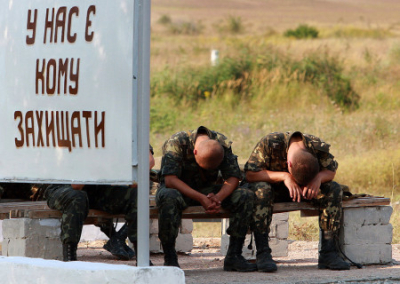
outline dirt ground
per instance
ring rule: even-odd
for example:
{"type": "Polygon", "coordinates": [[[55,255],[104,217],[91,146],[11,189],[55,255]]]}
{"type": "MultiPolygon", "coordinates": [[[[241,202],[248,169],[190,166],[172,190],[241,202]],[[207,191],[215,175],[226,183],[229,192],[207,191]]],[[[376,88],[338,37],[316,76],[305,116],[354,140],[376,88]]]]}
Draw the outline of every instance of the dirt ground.
{"type": "MultiPolygon", "coordinates": [[[[223,271],[223,263],[224,257],[219,251],[219,247],[214,246],[210,247],[204,245],[204,243],[213,243],[212,239],[209,241],[202,239],[194,239],[195,247],[191,253],[179,254],[179,262],[185,273],[185,277],[186,283],[198,284],[203,283],[306,283],[386,283],[400,283],[400,244],[393,245],[393,263],[386,265],[376,265],[364,266],[362,270],[352,266],[350,271],[339,271],[321,270],[317,269],[318,247],[318,243],[314,242],[292,241],[289,246],[289,255],[286,257],[278,257],[274,258],[278,266],[278,271],[274,273],[267,273],[253,272],[249,273],[227,272],[223,271]]],[[[78,259],[82,261],[107,263],[114,264],[136,265],[136,260],[126,261],[117,260],[110,254],[102,248],[102,242],[97,242],[79,246],[78,252],[78,259]]],[[[163,254],[152,254],[150,258],[154,265],[163,265],[163,254]]]]}

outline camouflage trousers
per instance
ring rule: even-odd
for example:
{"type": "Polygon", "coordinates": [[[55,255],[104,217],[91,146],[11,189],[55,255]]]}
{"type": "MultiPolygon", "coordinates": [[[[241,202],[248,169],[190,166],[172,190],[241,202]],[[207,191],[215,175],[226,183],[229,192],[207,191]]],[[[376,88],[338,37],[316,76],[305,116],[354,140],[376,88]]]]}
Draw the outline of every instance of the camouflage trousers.
{"type": "MultiPolygon", "coordinates": [[[[250,226],[251,230],[260,233],[269,233],[271,221],[272,221],[273,207],[274,202],[291,202],[292,200],[286,187],[283,183],[272,184],[265,182],[257,182],[253,183],[247,183],[242,186],[247,187],[255,193],[253,216],[250,226]]],[[[319,194],[317,198],[310,200],[301,200],[304,201],[311,202],[319,207],[319,226],[321,230],[337,232],[340,228],[342,212],[342,197],[343,193],[339,184],[335,182],[328,182],[321,185],[319,194]]]]}
{"type": "MultiPolygon", "coordinates": [[[[198,206],[201,204],[187,197],[182,195],[178,190],[166,187],[162,185],[158,190],[156,194],[156,203],[159,210],[159,238],[163,245],[174,245],[178,234],[182,216],[182,211],[189,206],[198,206]]],[[[227,232],[230,236],[244,238],[249,227],[253,209],[254,194],[250,191],[248,189],[239,187],[229,196],[222,202],[221,206],[231,212],[229,226],[227,232]]],[[[210,193],[217,193],[221,189],[222,185],[216,185],[196,190],[206,195],[210,193]]]]}
{"type": "Polygon", "coordinates": [[[132,243],[137,240],[137,189],[126,186],[94,185],[87,185],[81,190],[75,190],[69,185],[51,185],[46,190],[44,196],[50,208],[58,210],[62,212],[61,229],[61,234],[60,236],[62,243],[78,243],[80,239],[84,222],[88,214],[89,209],[95,209],[104,211],[111,214],[124,214],[128,225],[128,237],[132,243]]]}

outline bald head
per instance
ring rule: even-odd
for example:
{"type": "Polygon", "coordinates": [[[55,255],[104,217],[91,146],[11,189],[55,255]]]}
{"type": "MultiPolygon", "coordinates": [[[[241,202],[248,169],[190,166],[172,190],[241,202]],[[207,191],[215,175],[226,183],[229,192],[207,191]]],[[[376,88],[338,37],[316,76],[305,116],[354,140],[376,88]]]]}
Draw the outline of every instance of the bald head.
{"type": "Polygon", "coordinates": [[[194,151],[196,161],[201,168],[208,169],[216,169],[220,165],[223,160],[224,156],[224,148],[220,145],[218,141],[209,139],[197,143],[194,151]]]}
{"type": "Polygon", "coordinates": [[[297,183],[304,186],[308,184],[319,172],[320,168],[319,166],[318,159],[312,154],[308,150],[301,149],[294,154],[291,161],[291,173],[297,183]]]}

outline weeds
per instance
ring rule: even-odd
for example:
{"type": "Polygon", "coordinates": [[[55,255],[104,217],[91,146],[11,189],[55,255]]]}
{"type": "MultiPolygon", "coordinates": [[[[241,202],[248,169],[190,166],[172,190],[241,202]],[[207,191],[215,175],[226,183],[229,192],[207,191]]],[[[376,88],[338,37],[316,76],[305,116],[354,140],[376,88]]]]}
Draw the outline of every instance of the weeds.
{"type": "Polygon", "coordinates": [[[306,25],[302,24],[304,25],[300,25],[295,29],[294,30],[290,29],[284,32],[284,36],[287,37],[293,37],[297,39],[309,39],[307,38],[313,39],[318,38],[319,31],[314,27],[306,25]]]}

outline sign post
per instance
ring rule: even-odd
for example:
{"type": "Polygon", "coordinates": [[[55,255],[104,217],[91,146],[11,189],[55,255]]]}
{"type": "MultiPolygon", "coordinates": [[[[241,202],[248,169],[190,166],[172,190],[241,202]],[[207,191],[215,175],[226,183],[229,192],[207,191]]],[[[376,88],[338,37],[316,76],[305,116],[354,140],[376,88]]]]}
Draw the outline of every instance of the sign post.
{"type": "Polygon", "coordinates": [[[0,133],[2,138],[0,145],[0,180],[8,181],[52,183],[77,183],[130,184],[137,177],[131,172],[132,158],[137,159],[137,147],[132,147],[138,140],[132,140],[133,124],[137,124],[137,113],[133,113],[133,72],[134,53],[138,52],[138,42],[134,41],[134,1],[121,0],[117,1],[99,0],[95,2],[76,0],[50,0],[26,1],[22,4],[7,0],[1,0],[0,35],[0,133]]]}
{"type": "Polygon", "coordinates": [[[149,112],[150,40],[150,0],[99,0],[95,1],[79,0],[28,0],[21,3],[10,0],[0,0],[0,181],[7,182],[96,184],[130,184],[138,182],[138,223],[139,247],[138,266],[149,266],[149,204],[148,200],[149,188],[149,112]]]}

